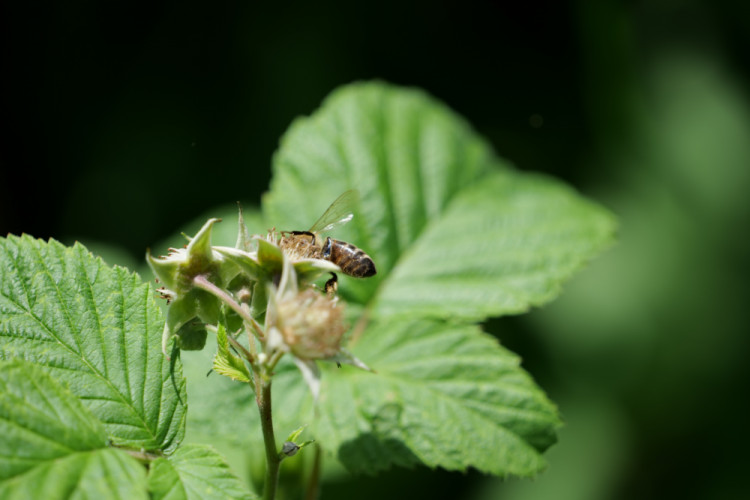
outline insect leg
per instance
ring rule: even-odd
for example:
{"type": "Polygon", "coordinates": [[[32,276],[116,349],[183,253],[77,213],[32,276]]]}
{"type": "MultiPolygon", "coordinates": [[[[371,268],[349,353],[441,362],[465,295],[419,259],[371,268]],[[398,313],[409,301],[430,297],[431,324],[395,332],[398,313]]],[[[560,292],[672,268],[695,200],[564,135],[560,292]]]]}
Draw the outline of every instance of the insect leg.
{"type": "Polygon", "coordinates": [[[326,282],[324,287],[326,292],[329,297],[333,296],[336,292],[338,287],[338,279],[335,273],[331,272],[332,277],[326,282]]]}

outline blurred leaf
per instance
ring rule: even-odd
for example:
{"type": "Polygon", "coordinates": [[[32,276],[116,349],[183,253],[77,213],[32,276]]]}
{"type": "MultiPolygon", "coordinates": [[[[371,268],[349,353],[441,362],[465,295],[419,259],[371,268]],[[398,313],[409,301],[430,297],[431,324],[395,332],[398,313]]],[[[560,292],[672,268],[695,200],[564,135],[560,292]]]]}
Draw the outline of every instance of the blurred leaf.
{"type": "Polygon", "coordinates": [[[160,342],[164,319],[153,299],[154,290],[124,268],[109,268],[100,259],[96,259],[79,243],[70,249],[53,240],[48,243],[26,236],[20,237],[0,238],[0,334],[4,338],[0,350],[0,358],[22,358],[43,365],[54,378],[63,382],[104,425],[109,438],[118,445],[147,450],[170,450],[178,444],[184,432],[185,406],[185,388],[179,364],[171,376],[169,362],[161,353],[160,342]]]}
{"type": "MultiPolygon", "coordinates": [[[[561,443],[549,453],[550,470],[533,489],[525,485],[491,491],[486,498],[606,498],[622,496],[622,484],[635,484],[655,498],[667,495],[683,498],[740,498],[747,439],[735,431],[743,423],[745,402],[737,402],[738,384],[747,370],[746,242],[736,229],[744,227],[750,207],[746,193],[750,174],[750,109],[736,77],[718,53],[691,45],[661,47],[638,79],[645,87],[628,89],[630,94],[646,95],[647,105],[628,130],[618,136],[617,149],[606,150],[594,168],[608,174],[599,194],[618,213],[622,228],[617,247],[571,282],[561,300],[528,318],[537,333],[534,340],[551,356],[548,366],[569,425],[561,432],[561,443]],[[699,475],[684,480],[681,472],[694,466],[694,456],[719,457],[704,464],[699,475]],[[612,397],[626,402],[628,408],[605,408],[612,397]],[[711,439],[695,440],[706,429],[711,429],[711,439]]],[[[606,129],[611,123],[603,121],[595,128],[606,129]]]]}
{"type": "Polygon", "coordinates": [[[75,396],[37,365],[19,360],[0,362],[0,447],[3,451],[0,461],[0,498],[7,499],[43,498],[48,499],[89,498],[128,499],[147,498],[145,468],[121,450],[107,448],[107,436],[103,425],[75,396]]]}
{"type": "Polygon", "coordinates": [[[167,458],[160,458],[154,461],[149,472],[149,490],[154,500],[249,499],[257,497],[246,488],[236,476],[232,474],[223,458],[212,449],[206,446],[186,445],[181,447],[172,455],[167,458]]]}
{"type": "MultiPolygon", "coordinates": [[[[750,183],[750,140],[750,111],[746,94],[735,77],[723,66],[722,57],[710,51],[698,51],[672,48],[659,55],[652,67],[648,78],[650,103],[649,114],[639,125],[640,136],[638,163],[650,166],[649,172],[654,174],[650,181],[667,182],[698,217],[711,217],[717,222],[726,220],[736,223],[737,214],[747,213],[747,187],[750,183]]],[[[727,224],[721,230],[733,227],[727,224]]]]}

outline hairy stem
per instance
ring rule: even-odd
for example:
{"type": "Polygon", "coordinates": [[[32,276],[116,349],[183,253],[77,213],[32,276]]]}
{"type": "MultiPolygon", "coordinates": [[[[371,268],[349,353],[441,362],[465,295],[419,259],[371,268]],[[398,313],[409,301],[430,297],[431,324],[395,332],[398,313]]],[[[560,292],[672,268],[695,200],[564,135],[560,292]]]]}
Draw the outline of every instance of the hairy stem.
{"type": "Polygon", "coordinates": [[[243,346],[232,336],[228,335],[228,341],[236,351],[242,355],[251,365],[251,366],[255,367],[255,361],[256,357],[243,346]]]}
{"type": "MultiPolygon", "coordinates": [[[[279,467],[281,460],[277,451],[272,418],[271,379],[260,374],[254,374],[253,378],[256,383],[256,400],[259,410],[265,446],[267,466],[263,496],[264,500],[271,500],[275,498],[278,482],[279,467]],[[259,384],[261,391],[257,390],[259,384]]],[[[244,321],[248,330],[252,328],[260,330],[259,326],[246,309],[241,306],[231,295],[211,282],[202,275],[198,275],[193,280],[194,285],[216,296],[236,312],[244,321]]],[[[230,335],[229,339],[233,346],[238,349],[252,365],[255,356],[238,343],[230,335]]]]}
{"type": "Polygon", "coordinates": [[[251,325],[256,322],[240,305],[231,295],[211,282],[203,275],[199,275],[193,278],[193,283],[196,287],[204,290],[216,296],[235,311],[244,321],[251,325]]]}
{"type": "Polygon", "coordinates": [[[260,393],[256,393],[256,399],[260,413],[261,423],[265,446],[266,458],[267,463],[263,496],[264,500],[273,500],[275,497],[278,481],[279,468],[281,460],[277,451],[272,419],[271,384],[270,380],[262,381],[262,385],[260,393]]]}

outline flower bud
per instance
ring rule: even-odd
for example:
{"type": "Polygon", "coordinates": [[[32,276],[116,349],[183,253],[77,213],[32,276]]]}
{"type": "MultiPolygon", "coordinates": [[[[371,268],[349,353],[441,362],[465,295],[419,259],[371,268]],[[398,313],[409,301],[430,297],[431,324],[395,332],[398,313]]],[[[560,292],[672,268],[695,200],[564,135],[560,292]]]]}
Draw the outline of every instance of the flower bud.
{"type": "Polygon", "coordinates": [[[286,457],[290,457],[295,455],[299,450],[300,446],[293,442],[288,441],[283,444],[280,454],[286,457]]]}
{"type": "Polygon", "coordinates": [[[203,323],[213,324],[218,320],[220,309],[220,302],[215,296],[197,288],[195,284],[196,278],[201,277],[219,287],[225,287],[239,272],[237,265],[225,259],[221,253],[214,251],[211,245],[211,236],[212,226],[221,219],[209,219],[185,248],[179,249],[171,249],[168,257],[154,258],[147,252],[147,261],[159,280],[164,286],[160,291],[161,295],[170,301],[162,343],[164,354],[169,341],[174,335],[178,335],[178,346],[183,349],[201,349],[205,341],[205,328],[193,321],[196,317],[203,323]]]}
{"type": "Polygon", "coordinates": [[[303,359],[322,359],[332,357],[338,353],[343,335],[346,331],[346,327],[342,319],[342,308],[335,299],[331,299],[309,288],[295,295],[287,295],[279,299],[277,306],[277,327],[285,343],[296,357],[303,359]]]}

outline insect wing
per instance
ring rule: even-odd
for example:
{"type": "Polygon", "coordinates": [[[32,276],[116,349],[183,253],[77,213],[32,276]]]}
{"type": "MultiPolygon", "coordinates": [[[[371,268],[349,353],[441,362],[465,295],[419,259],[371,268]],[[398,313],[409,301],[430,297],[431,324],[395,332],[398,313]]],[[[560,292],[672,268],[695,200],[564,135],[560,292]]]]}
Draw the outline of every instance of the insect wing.
{"type": "Polygon", "coordinates": [[[358,198],[358,192],[355,190],[348,190],[338,197],[312,226],[308,231],[313,232],[329,231],[334,228],[347,223],[353,219],[353,207],[358,198]]]}

